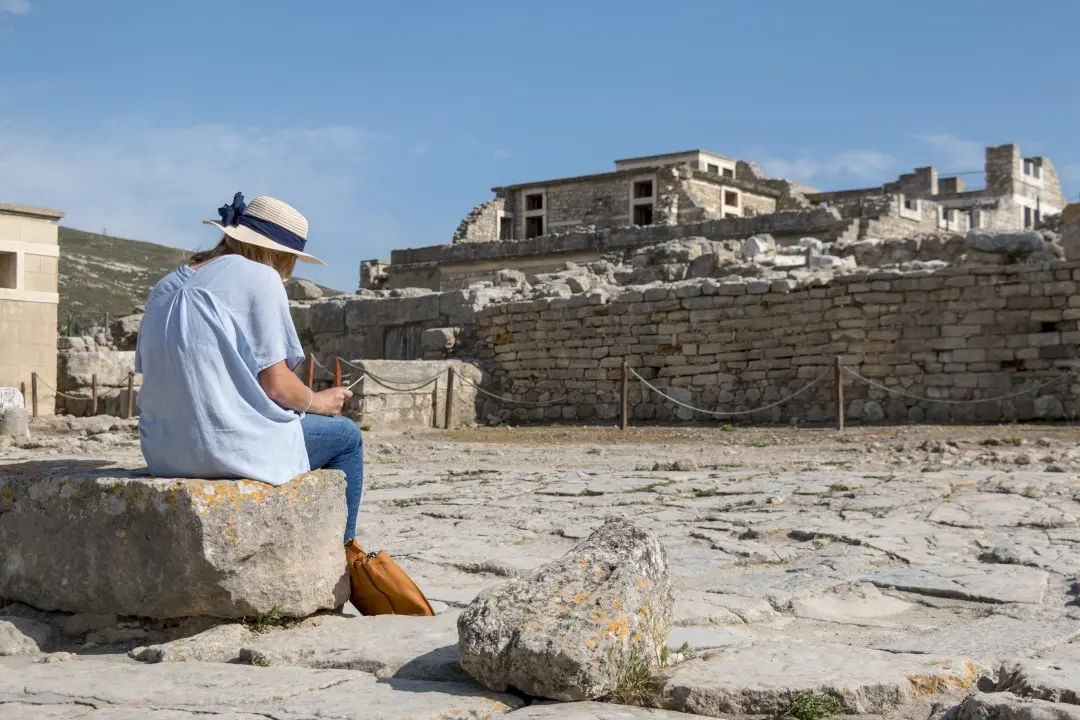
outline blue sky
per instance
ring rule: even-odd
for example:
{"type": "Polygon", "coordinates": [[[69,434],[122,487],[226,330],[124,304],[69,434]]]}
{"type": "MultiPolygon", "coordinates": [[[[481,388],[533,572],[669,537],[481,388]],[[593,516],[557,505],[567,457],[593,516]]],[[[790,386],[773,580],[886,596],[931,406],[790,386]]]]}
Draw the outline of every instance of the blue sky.
{"type": "Polygon", "coordinates": [[[1050,0],[1021,4],[996,0],[761,2],[751,4],[714,0],[549,0],[545,2],[301,0],[0,0],[0,200],[65,209],[71,226],[188,248],[207,246],[217,238],[200,223],[235,193],[276,195],[304,212],[311,222],[310,250],[331,264],[302,274],[346,291],[356,288],[359,260],[387,256],[392,248],[448,243],[461,218],[497,184],[607,171],[616,158],[700,147],[762,164],[767,171],[826,189],[878,184],[917,165],[935,164],[942,172],[981,170],[983,146],[1017,141],[1025,154],[1046,154],[1053,160],[1074,200],[1080,191],[1080,44],[1080,1],[1050,0]]]}

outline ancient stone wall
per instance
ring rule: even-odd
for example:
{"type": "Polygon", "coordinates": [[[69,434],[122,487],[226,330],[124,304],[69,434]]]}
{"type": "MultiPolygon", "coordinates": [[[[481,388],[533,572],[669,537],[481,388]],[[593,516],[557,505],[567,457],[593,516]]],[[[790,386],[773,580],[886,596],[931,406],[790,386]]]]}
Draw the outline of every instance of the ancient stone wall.
{"type": "MultiPolygon", "coordinates": [[[[1080,299],[1076,295],[1080,263],[1050,266],[966,267],[910,274],[886,273],[838,277],[826,286],[794,290],[785,282],[721,282],[714,279],[623,292],[610,298],[603,290],[567,298],[546,298],[485,308],[479,313],[477,357],[488,364],[496,390],[520,400],[544,401],[569,395],[573,398],[549,407],[511,410],[516,419],[614,420],[618,412],[620,368],[624,361],[655,385],[682,402],[709,409],[742,411],[768,404],[801,389],[830,370],[836,356],[865,377],[916,397],[971,401],[1014,393],[1057,378],[1075,364],[1080,336],[1080,299]]],[[[946,405],[896,397],[849,378],[846,389],[847,414],[852,420],[958,422],[1074,418],[1080,385],[1070,378],[1038,392],[1002,402],[946,405]]],[[[790,403],[747,416],[757,422],[828,421],[834,416],[831,380],[827,379],[790,403]]],[[[631,417],[642,420],[704,419],[647,393],[635,383],[630,394],[631,417]]],[[[491,402],[483,411],[489,414],[502,410],[491,402]]]]}
{"type": "Polygon", "coordinates": [[[452,242],[486,242],[499,240],[499,219],[504,207],[504,199],[496,198],[474,207],[470,213],[463,219],[453,236],[452,242]]]}

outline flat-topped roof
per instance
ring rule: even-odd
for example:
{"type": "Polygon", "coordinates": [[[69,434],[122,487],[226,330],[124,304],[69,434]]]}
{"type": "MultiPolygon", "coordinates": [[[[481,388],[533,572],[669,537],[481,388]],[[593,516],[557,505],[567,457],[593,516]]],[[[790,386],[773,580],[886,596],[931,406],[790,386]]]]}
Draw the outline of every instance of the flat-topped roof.
{"type": "Polygon", "coordinates": [[[615,164],[622,163],[658,160],[662,160],[668,158],[680,157],[699,153],[734,162],[734,159],[711,151],[700,149],[693,149],[684,151],[634,157],[614,160],[615,164]]]}
{"type": "Polygon", "coordinates": [[[65,217],[65,213],[61,211],[33,206],[13,204],[0,203],[0,214],[18,215],[53,220],[58,220],[65,217]]]}

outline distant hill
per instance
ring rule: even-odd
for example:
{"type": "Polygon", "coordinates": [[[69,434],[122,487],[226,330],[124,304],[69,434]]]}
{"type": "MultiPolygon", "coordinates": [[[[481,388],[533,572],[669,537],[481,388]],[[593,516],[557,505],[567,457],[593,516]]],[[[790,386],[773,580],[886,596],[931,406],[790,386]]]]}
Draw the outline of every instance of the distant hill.
{"type": "MultiPolygon", "coordinates": [[[[120,238],[63,227],[59,227],[59,291],[60,299],[58,320],[61,334],[67,334],[69,317],[73,333],[81,333],[103,325],[106,312],[112,318],[129,314],[134,306],[143,304],[154,284],[170,270],[183,262],[188,252],[179,249],[141,241],[120,238]]],[[[322,288],[326,294],[341,294],[336,290],[322,288]]]]}

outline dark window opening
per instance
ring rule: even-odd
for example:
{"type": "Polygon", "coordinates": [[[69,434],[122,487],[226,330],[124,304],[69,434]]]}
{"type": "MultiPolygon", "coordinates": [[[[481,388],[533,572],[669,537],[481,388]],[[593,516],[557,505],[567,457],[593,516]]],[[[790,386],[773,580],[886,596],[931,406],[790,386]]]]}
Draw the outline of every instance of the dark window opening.
{"type": "Polygon", "coordinates": [[[17,283],[17,255],[13,252],[0,252],[0,288],[9,289],[16,289],[17,283]]]}
{"type": "Polygon", "coordinates": [[[1023,218],[1024,228],[1032,228],[1032,213],[1031,208],[1024,207],[1023,218]]]}
{"type": "Polygon", "coordinates": [[[513,233],[513,225],[511,217],[499,217],[499,240],[507,240],[512,239],[513,233]]]}
{"type": "Polygon", "coordinates": [[[1025,368],[1024,360],[1020,359],[1021,360],[1002,360],[999,367],[1003,370],[1018,371],[1023,371],[1025,368]]]}
{"type": "Polygon", "coordinates": [[[1047,322],[1045,321],[1040,323],[1040,333],[1050,333],[1059,331],[1058,322],[1047,322]]]}
{"type": "Polygon", "coordinates": [[[724,196],[724,205],[731,207],[738,207],[739,202],[738,193],[730,191],[725,191],[724,196]]]}
{"type": "Polygon", "coordinates": [[[646,204],[635,205],[633,209],[633,224],[639,226],[645,226],[653,224],[653,206],[646,204]]]}
{"type": "Polygon", "coordinates": [[[913,211],[917,209],[917,201],[914,199],[905,197],[904,201],[904,205],[905,209],[913,211]]]}
{"type": "Polygon", "coordinates": [[[946,223],[949,219],[949,210],[946,208],[942,208],[942,219],[946,221],[946,223]]]}
{"type": "Polygon", "coordinates": [[[708,164],[707,167],[708,172],[714,174],[719,174],[719,166],[714,164],[708,164]]]}
{"type": "Polygon", "coordinates": [[[643,181],[636,181],[633,185],[633,197],[636,199],[653,197],[653,183],[650,179],[643,181]]]}
{"type": "Polygon", "coordinates": [[[525,196],[525,209],[528,211],[541,210],[545,207],[543,201],[544,197],[542,193],[537,193],[535,194],[530,194],[525,196]]]}
{"type": "Polygon", "coordinates": [[[1035,226],[1039,225],[1041,221],[1041,212],[1037,208],[1034,212],[1034,222],[1035,226]]]}
{"type": "Polygon", "coordinates": [[[730,178],[734,178],[735,176],[734,170],[730,168],[724,168],[722,173],[724,177],[730,178]]]}
{"type": "Polygon", "coordinates": [[[537,237],[544,234],[544,218],[539,216],[537,217],[529,217],[525,219],[525,237],[528,238],[537,237]]]}
{"type": "Polygon", "coordinates": [[[969,214],[969,224],[970,228],[975,229],[979,228],[979,216],[978,212],[973,210],[969,214]]]}

